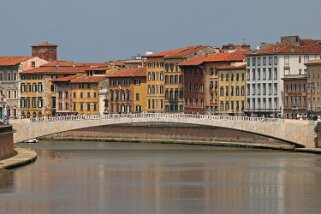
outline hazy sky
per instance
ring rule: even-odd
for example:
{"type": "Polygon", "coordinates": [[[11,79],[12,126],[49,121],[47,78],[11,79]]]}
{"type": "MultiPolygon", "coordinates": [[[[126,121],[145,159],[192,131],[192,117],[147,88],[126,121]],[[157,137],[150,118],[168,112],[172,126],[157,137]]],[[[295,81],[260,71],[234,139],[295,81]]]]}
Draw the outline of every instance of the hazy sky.
{"type": "Polygon", "coordinates": [[[244,40],[253,46],[257,46],[261,42],[276,42],[281,35],[287,35],[298,34],[306,38],[316,38],[321,39],[321,29],[320,25],[321,15],[320,11],[321,5],[321,0],[0,0],[0,55],[31,55],[30,45],[46,41],[58,44],[58,59],[63,60],[86,61],[105,61],[114,59],[125,58],[150,50],[154,52],[195,44],[218,46],[227,43],[240,43],[244,40]]]}

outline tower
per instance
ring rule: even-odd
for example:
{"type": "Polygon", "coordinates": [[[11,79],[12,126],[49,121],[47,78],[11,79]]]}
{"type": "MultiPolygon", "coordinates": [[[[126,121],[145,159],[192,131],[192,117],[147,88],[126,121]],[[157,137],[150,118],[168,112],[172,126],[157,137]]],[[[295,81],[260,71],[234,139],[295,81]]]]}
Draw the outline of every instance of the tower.
{"type": "Polygon", "coordinates": [[[31,46],[32,48],[32,56],[36,57],[36,56],[40,58],[44,59],[48,61],[56,61],[57,59],[57,45],[48,43],[48,41],[47,41],[40,44],[36,44],[31,46]]]}

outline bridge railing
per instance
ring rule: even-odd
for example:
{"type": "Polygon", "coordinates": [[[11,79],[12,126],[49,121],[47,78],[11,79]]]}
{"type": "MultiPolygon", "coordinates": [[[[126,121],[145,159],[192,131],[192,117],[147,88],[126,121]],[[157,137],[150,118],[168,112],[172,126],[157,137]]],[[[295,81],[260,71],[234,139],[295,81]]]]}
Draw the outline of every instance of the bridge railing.
{"type": "Polygon", "coordinates": [[[66,121],[89,120],[106,120],[111,119],[116,120],[114,119],[131,118],[175,118],[179,119],[181,118],[196,119],[219,120],[243,121],[264,122],[282,122],[285,120],[278,118],[271,118],[255,117],[237,116],[215,115],[188,114],[178,113],[131,113],[127,114],[114,114],[92,115],[76,115],[62,116],[48,117],[30,118],[31,122],[45,122],[66,121]]]}

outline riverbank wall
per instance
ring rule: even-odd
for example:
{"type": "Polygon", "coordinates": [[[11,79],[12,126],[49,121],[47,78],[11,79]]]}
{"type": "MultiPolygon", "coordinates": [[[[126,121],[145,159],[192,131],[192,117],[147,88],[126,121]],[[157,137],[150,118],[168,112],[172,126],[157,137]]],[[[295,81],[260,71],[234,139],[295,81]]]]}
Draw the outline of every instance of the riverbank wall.
{"type": "Polygon", "coordinates": [[[134,142],[147,142],[170,143],[190,144],[221,145],[230,145],[235,146],[237,145],[249,147],[257,147],[293,149],[294,145],[284,141],[246,132],[230,129],[197,125],[165,123],[138,123],[133,124],[124,124],[104,126],[90,128],[86,128],[77,130],[64,132],[47,136],[42,139],[71,140],[80,140],[103,141],[111,141],[115,142],[119,141],[134,142]]]}
{"type": "Polygon", "coordinates": [[[13,138],[13,131],[12,126],[8,125],[10,126],[0,126],[0,160],[2,160],[15,155],[16,153],[14,149],[13,138]]]}

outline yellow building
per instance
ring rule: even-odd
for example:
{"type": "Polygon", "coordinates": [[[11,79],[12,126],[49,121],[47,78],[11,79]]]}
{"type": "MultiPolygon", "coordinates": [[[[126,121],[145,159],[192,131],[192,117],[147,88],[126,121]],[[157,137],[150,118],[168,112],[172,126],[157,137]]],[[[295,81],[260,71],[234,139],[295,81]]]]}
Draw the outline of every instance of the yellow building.
{"type": "Polygon", "coordinates": [[[116,70],[110,70],[107,72],[108,82],[108,111],[111,113],[121,113],[142,112],[146,111],[146,93],[147,89],[146,84],[146,67],[140,67],[138,68],[132,68],[116,70]]]}
{"type": "Polygon", "coordinates": [[[152,112],[183,112],[184,108],[183,97],[183,75],[178,64],[188,59],[208,53],[215,53],[219,51],[209,46],[189,46],[187,47],[147,55],[147,111],[152,112]]]}
{"type": "Polygon", "coordinates": [[[40,67],[27,70],[20,73],[21,79],[21,84],[20,88],[21,94],[21,117],[33,117],[50,116],[55,115],[56,109],[56,100],[57,96],[56,91],[56,86],[52,83],[55,79],[75,74],[84,73],[86,67],[80,64],[80,67],[74,66],[69,67],[61,66],[55,62],[43,65],[40,67]],[[54,63],[56,65],[51,65],[54,63]]]}
{"type": "Polygon", "coordinates": [[[221,114],[239,115],[243,115],[243,111],[245,107],[246,95],[245,91],[246,85],[246,64],[237,65],[223,66],[217,68],[218,74],[218,87],[219,91],[218,102],[219,106],[218,113],[221,114]]]}

